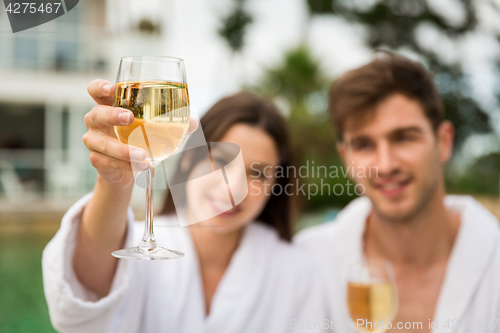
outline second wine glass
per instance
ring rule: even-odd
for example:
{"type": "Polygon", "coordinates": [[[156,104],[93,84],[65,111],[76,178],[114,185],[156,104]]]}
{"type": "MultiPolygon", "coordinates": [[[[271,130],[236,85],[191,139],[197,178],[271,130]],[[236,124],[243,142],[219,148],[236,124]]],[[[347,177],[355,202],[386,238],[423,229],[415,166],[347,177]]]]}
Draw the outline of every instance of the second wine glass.
{"type": "Polygon", "coordinates": [[[352,264],[349,271],[349,275],[347,285],[347,304],[351,318],[355,325],[357,331],[363,333],[377,333],[384,332],[392,326],[391,322],[395,317],[397,310],[397,292],[393,268],[390,262],[382,261],[384,262],[373,262],[369,263],[365,262],[352,264]]]}

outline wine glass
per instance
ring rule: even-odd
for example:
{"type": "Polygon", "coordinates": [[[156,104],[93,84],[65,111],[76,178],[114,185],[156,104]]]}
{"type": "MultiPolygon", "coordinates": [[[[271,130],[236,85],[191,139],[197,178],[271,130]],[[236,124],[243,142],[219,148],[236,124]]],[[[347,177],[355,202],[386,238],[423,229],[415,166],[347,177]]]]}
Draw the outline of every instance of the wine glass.
{"type": "Polygon", "coordinates": [[[190,115],[190,105],[184,63],[182,59],[171,57],[133,56],[121,58],[116,84],[114,107],[120,107],[130,110],[134,115],[134,122],[129,126],[114,126],[116,135],[121,142],[126,144],[144,149],[152,166],[146,171],[147,186],[145,230],[141,243],[136,247],[115,251],[111,254],[117,258],[128,259],[156,260],[180,258],[185,255],[180,252],[163,248],[157,245],[153,231],[153,208],[154,180],[157,166],[164,160],[170,156],[181,146],[185,139],[188,131],[190,115]]]}
{"type": "Polygon", "coordinates": [[[347,303],[351,319],[355,322],[357,331],[363,333],[370,332],[379,333],[390,329],[397,310],[397,290],[395,282],[394,272],[390,262],[384,261],[376,261],[369,263],[365,262],[352,264],[350,268],[347,286],[347,303]]]}

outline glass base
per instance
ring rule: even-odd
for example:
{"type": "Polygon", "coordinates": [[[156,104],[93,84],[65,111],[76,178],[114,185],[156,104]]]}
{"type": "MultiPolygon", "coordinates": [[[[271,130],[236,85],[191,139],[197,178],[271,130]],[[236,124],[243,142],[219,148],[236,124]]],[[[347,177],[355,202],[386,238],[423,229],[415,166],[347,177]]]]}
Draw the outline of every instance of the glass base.
{"type": "Polygon", "coordinates": [[[146,249],[139,247],[134,247],[132,248],[119,250],[112,252],[112,255],[117,258],[124,259],[154,260],[166,260],[180,258],[184,257],[184,253],[172,250],[170,250],[157,246],[150,249],[146,249]]]}

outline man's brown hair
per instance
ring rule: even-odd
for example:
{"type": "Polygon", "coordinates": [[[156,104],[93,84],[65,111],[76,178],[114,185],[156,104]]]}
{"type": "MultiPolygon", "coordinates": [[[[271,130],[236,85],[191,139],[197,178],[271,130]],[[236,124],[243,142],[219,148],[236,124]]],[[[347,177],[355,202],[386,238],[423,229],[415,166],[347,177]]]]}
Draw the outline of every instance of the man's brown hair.
{"type": "Polygon", "coordinates": [[[338,132],[339,139],[342,140],[346,127],[363,124],[374,114],[375,107],[386,98],[397,93],[402,94],[411,99],[418,101],[422,107],[425,115],[429,120],[435,131],[444,119],[444,110],[438,89],[431,76],[421,64],[396,54],[384,51],[380,56],[366,65],[350,71],[341,76],[333,85],[329,95],[329,109],[332,122],[338,132]]]}

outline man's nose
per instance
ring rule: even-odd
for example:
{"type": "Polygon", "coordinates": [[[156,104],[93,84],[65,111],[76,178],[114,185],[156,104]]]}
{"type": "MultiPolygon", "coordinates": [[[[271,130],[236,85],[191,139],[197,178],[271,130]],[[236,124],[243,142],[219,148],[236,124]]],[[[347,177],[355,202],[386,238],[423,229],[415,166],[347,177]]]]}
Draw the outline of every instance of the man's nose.
{"type": "Polygon", "coordinates": [[[376,154],[374,164],[377,169],[377,173],[382,176],[386,175],[385,176],[393,174],[395,171],[399,169],[399,162],[391,146],[388,142],[383,142],[377,145],[376,154]]]}

